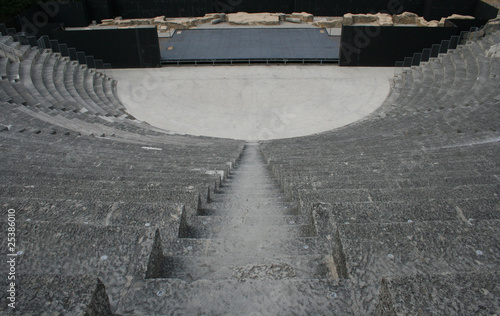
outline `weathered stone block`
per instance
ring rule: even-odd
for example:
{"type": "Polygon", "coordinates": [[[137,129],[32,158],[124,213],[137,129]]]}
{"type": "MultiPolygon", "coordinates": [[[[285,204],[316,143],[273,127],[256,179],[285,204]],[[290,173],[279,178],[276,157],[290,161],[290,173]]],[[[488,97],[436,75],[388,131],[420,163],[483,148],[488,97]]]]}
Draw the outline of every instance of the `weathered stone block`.
{"type": "Polygon", "coordinates": [[[411,25],[416,25],[418,20],[418,15],[414,13],[410,12],[404,12],[401,14],[397,15],[393,15],[393,20],[394,24],[411,25]]]}
{"type": "Polygon", "coordinates": [[[295,12],[288,16],[291,18],[295,18],[298,19],[302,22],[312,22],[314,21],[314,17],[312,14],[304,12],[298,13],[299,12],[295,12]]]}
{"type": "Polygon", "coordinates": [[[259,13],[251,14],[244,12],[237,12],[239,13],[228,14],[228,23],[231,25],[279,25],[280,21],[278,16],[276,14],[266,13],[259,13]]]}
{"type": "Polygon", "coordinates": [[[310,24],[321,28],[341,28],[344,20],[342,17],[329,17],[327,18],[318,19],[310,24]]]}

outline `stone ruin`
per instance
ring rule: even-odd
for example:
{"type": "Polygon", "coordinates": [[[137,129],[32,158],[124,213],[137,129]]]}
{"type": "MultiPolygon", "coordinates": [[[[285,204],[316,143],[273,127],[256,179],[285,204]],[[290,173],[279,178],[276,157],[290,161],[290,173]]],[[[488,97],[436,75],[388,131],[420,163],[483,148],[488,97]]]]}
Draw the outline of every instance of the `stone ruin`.
{"type": "Polygon", "coordinates": [[[436,20],[428,21],[414,13],[407,12],[397,15],[392,15],[384,13],[370,14],[354,14],[350,13],[346,14],[342,17],[316,17],[309,13],[303,12],[299,13],[295,12],[291,14],[277,13],[253,13],[239,12],[230,14],[220,13],[211,13],[201,17],[193,17],[171,18],[161,16],[153,18],[133,19],[123,19],[121,16],[114,19],[104,19],[97,27],[111,26],[124,27],[132,27],[140,25],[152,25],[157,26],[159,32],[167,32],[167,30],[180,30],[194,28],[202,24],[216,24],[225,23],[236,26],[253,26],[258,25],[267,26],[280,25],[285,22],[299,24],[305,24],[322,28],[340,28],[344,25],[354,25],[358,24],[367,25],[388,26],[407,25],[425,27],[444,27],[446,19],[474,19],[474,17],[455,14],[439,21],[436,20]]]}

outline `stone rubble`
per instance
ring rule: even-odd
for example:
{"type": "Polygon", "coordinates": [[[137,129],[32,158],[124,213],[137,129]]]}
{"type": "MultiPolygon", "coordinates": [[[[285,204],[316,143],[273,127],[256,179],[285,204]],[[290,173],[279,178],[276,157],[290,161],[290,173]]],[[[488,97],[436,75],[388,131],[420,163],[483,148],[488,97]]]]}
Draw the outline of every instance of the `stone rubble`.
{"type": "Polygon", "coordinates": [[[365,25],[388,26],[407,25],[423,27],[444,27],[446,19],[474,19],[474,17],[454,14],[439,21],[436,20],[428,21],[423,17],[411,12],[406,12],[396,15],[391,15],[386,13],[366,14],[356,14],[348,13],[343,16],[337,17],[318,17],[306,12],[295,12],[291,14],[279,13],[256,13],[238,12],[229,14],[221,13],[213,13],[200,17],[169,18],[162,16],[146,19],[123,19],[121,16],[114,19],[104,19],[97,27],[109,26],[126,27],[133,27],[141,25],[152,25],[157,26],[159,33],[175,30],[179,30],[195,28],[203,24],[216,24],[227,23],[234,26],[277,26],[284,22],[309,25],[322,28],[340,28],[344,25],[352,25],[361,24],[365,25]]]}

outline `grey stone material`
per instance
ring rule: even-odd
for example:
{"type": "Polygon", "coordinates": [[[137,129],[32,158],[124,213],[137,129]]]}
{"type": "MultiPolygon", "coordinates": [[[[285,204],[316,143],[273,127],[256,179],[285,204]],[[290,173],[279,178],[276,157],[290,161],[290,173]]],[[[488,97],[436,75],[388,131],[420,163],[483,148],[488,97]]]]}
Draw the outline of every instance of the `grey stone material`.
{"type": "Polygon", "coordinates": [[[127,294],[122,301],[117,312],[126,315],[172,314],[170,313],[193,314],[203,313],[212,314],[225,314],[231,311],[244,315],[255,313],[267,315],[316,314],[330,314],[333,310],[340,314],[353,314],[350,282],[345,280],[284,280],[272,281],[258,279],[254,280],[250,279],[243,282],[236,280],[223,280],[219,281],[203,280],[190,283],[180,280],[155,279],[133,283],[127,294]]]}
{"type": "Polygon", "coordinates": [[[143,275],[145,271],[146,259],[140,256],[150,253],[154,235],[153,227],[134,228],[114,226],[100,227],[87,224],[60,224],[44,222],[36,223],[19,223],[18,228],[19,233],[16,247],[24,252],[19,257],[19,263],[18,268],[20,273],[60,273],[65,275],[88,273],[102,274],[105,279],[121,274],[126,275],[143,275]],[[130,240],[126,246],[122,244],[122,240],[130,240]]]}
{"type": "Polygon", "coordinates": [[[98,191],[99,192],[76,190],[77,188],[83,189],[88,186],[75,187],[71,188],[65,187],[29,187],[22,186],[14,187],[12,186],[8,187],[4,187],[0,189],[0,196],[9,198],[14,197],[20,197],[34,199],[63,199],[68,196],[70,196],[75,199],[91,202],[164,202],[183,203],[191,214],[198,209],[200,202],[205,201],[207,197],[207,187],[205,187],[203,192],[193,189],[189,189],[184,186],[180,187],[168,187],[162,190],[151,188],[147,188],[140,190],[121,190],[112,188],[98,191]]]}
{"type": "MultiPolygon", "coordinates": [[[[254,281],[264,280],[280,283],[272,297],[278,298],[283,295],[290,296],[291,287],[316,287],[324,282],[338,277],[333,256],[332,239],[318,237],[311,218],[294,207],[294,203],[288,201],[279,193],[259,156],[256,145],[248,144],[238,166],[224,182],[220,190],[203,211],[208,213],[186,219],[187,225],[180,224],[180,236],[169,236],[163,228],[159,228],[157,236],[161,236],[162,248],[153,251],[154,263],[150,264],[153,268],[149,278],[158,279],[163,282],[177,282],[181,280],[203,287],[206,281],[219,282],[217,292],[219,296],[214,303],[201,309],[205,313],[217,313],[218,308],[211,309],[231,295],[230,290],[234,285],[238,286],[232,290],[247,291],[248,299],[262,302],[258,309],[264,313],[273,311],[275,306],[258,294],[262,286],[254,281]],[[238,284],[251,286],[247,288],[241,288],[238,284]],[[302,283],[288,283],[291,281],[302,281],[302,283]],[[289,215],[290,210],[296,215],[289,215]]],[[[191,290],[177,286],[168,291],[176,297],[186,297],[182,313],[189,313],[199,308],[192,295],[197,295],[191,290]]],[[[291,301],[283,302],[283,311],[287,311],[294,306],[302,306],[306,312],[325,311],[327,307],[312,307],[303,301],[309,300],[307,293],[302,293],[298,305],[291,301]]],[[[168,300],[164,306],[160,301],[148,299],[151,308],[162,313],[176,307],[182,299],[168,300]]],[[[330,287],[330,292],[324,294],[336,303],[338,298],[349,300],[350,295],[347,289],[330,287]]],[[[134,313],[132,308],[138,308],[143,313],[149,313],[142,309],[147,305],[140,302],[130,303],[126,300],[122,313],[134,313]]],[[[237,313],[246,311],[246,299],[235,298],[230,310],[237,313]]],[[[159,297],[167,295],[161,290],[156,292],[159,297]]],[[[145,290],[147,283],[139,283],[145,290]]],[[[135,289],[130,294],[136,296],[135,289]]]]}
{"type": "Polygon", "coordinates": [[[221,263],[216,256],[202,257],[176,256],[166,256],[164,260],[164,268],[159,278],[179,279],[188,282],[192,282],[196,280],[225,280],[236,279],[242,282],[251,279],[256,279],[260,278],[264,279],[277,280],[292,279],[296,280],[327,279],[331,277],[331,267],[332,257],[323,255],[294,255],[296,256],[259,257],[237,256],[231,257],[221,263]]]}
{"type": "Polygon", "coordinates": [[[400,276],[421,273],[431,274],[436,273],[469,272],[477,270],[494,271],[498,268],[500,258],[498,249],[500,234],[497,220],[468,222],[458,221],[444,221],[368,224],[356,224],[344,223],[338,225],[339,234],[343,244],[347,268],[351,277],[356,278],[359,274],[378,278],[384,276],[400,276]]]}
{"type": "Polygon", "coordinates": [[[184,210],[183,204],[169,203],[162,203],[116,202],[112,203],[100,202],[91,202],[79,200],[33,200],[24,198],[22,199],[8,199],[2,198],[0,202],[1,207],[7,209],[15,209],[18,222],[52,222],[60,224],[72,223],[79,224],[85,224],[97,226],[123,226],[146,227],[160,227],[174,230],[167,235],[173,235],[178,234],[178,229],[181,215],[184,210]]]}
{"type": "MultiPolygon", "coordinates": [[[[216,223],[207,221],[195,222],[191,221],[187,229],[188,230],[185,235],[186,238],[212,238],[215,236],[226,226],[237,228],[241,235],[234,238],[236,240],[240,239],[249,240],[255,225],[246,225],[246,223],[230,221],[229,223],[223,222],[216,223]],[[196,227],[194,224],[202,224],[196,227]]],[[[277,238],[284,235],[288,235],[291,237],[311,237],[315,235],[314,227],[309,224],[304,224],[302,225],[267,225],[269,230],[266,234],[267,239],[277,238]]]]}
{"type": "MultiPolygon", "coordinates": [[[[305,137],[243,145],[240,141],[177,135],[152,127],[129,116],[116,95],[116,82],[50,50],[27,50],[23,62],[0,57],[0,161],[0,207],[16,209],[19,286],[19,300],[27,302],[17,314],[67,313],[73,315],[86,314],[248,314],[252,312],[269,315],[314,314],[398,315],[415,314],[498,314],[500,250],[499,149],[499,60],[484,55],[499,40],[498,34],[460,47],[402,72],[393,80],[392,91],[379,109],[362,120],[335,130],[305,137]]],[[[0,239],[2,254],[6,255],[6,239],[0,239]]],[[[0,262],[1,271],[7,271],[6,261],[0,262]]],[[[6,231],[6,221],[1,221],[0,230],[6,231]]],[[[3,295],[1,311],[6,312],[3,295]]]]}
{"type": "Polygon", "coordinates": [[[445,274],[415,275],[400,277],[383,278],[382,283],[379,302],[376,315],[405,315],[422,313],[435,315],[444,314],[477,315],[490,315],[497,314],[500,310],[500,304],[498,298],[500,294],[499,286],[500,282],[500,272],[478,272],[458,274],[445,274]]]}
{"type": "Polygon", "coordinates": [[[409,221],[417,222],[439,220],[458,220],[460,215],[454,204],[446,201],[421,201],[418,203],[412,203],[407,200],[402,202],[373,202],[351,203],[336,203],[324,205],[323,208],[327,209],[329,213],[334,219],[336,223],[379,223],[398,222],[405,223],[409,221]]]}
{"type": "MultiPolygon", "coordinates": [[[[126,286],[127,282],[134,278],[140,279],[145,277],[150,253],[152,252],[155,232],[153,227],[138,228],[114,226],[101,227],[85,224],[61,224],[44,222],[34,223],[23,222],[17,225],[17,232],[16,249],[23,252],[18,256],[16,270],[18,275],[31,274],[52,274],[63,275],[90,274],[98,276],[104,283],[112,306],[115,306],[126,286]]],[[[6,241],[2,240],[2,249],[7,249],[6,241]]],[[[7,263],[2,263],[0,267],[5,271],[7,263]]],[[[3,222],[2,228],[7,229],[3,222]]]]}
{"type": "MultiPolygon", "coordinates": [[[[4,294],[0,299],[0,311],[6,315],[43,315],[47,314],[74,315],[113,315],[104,284],[96,276],[88,275],[75,275],[71,276],[25,274],[16,281],[16,308],[12,309],[6,305],[8,302],[4,294]]],[[[8,286],[3,279],[2,284],[6,290],[8,286]]]]}
{"type": "Polygon", "coordinates": [[[200,227],[203,225],[208,225],[215,224],[223,222],[229,225],[234,225],[243,224],[251,226],[254,225],[290,225],[292,226],[309,224],[310,219],[303,215],[257,215],[253,216],[248,214],[242,215],[240,216],[225,216],[221,215],[199,216],[194,217],[190,219],[190,225],[200,227]],[[261,220],[263,218],[266,220],[263,224],[261,220]]]}

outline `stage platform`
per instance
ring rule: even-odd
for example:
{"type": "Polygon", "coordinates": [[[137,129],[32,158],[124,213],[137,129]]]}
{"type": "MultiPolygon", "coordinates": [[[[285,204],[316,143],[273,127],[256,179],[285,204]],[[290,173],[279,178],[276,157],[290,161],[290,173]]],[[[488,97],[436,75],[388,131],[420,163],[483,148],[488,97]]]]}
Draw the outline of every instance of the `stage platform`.
{"type": "Polygon", "coordinates": [[[330,36],[325,29],[315,28],[229,28],[225,29],[203,29],[177,30],[171,38],[160,38],[161,59],[163,64],[187,64],[210,63],[286,63],[290,62],[301,63],[337,63],[339,59],[340,36],[330,36]]]}

